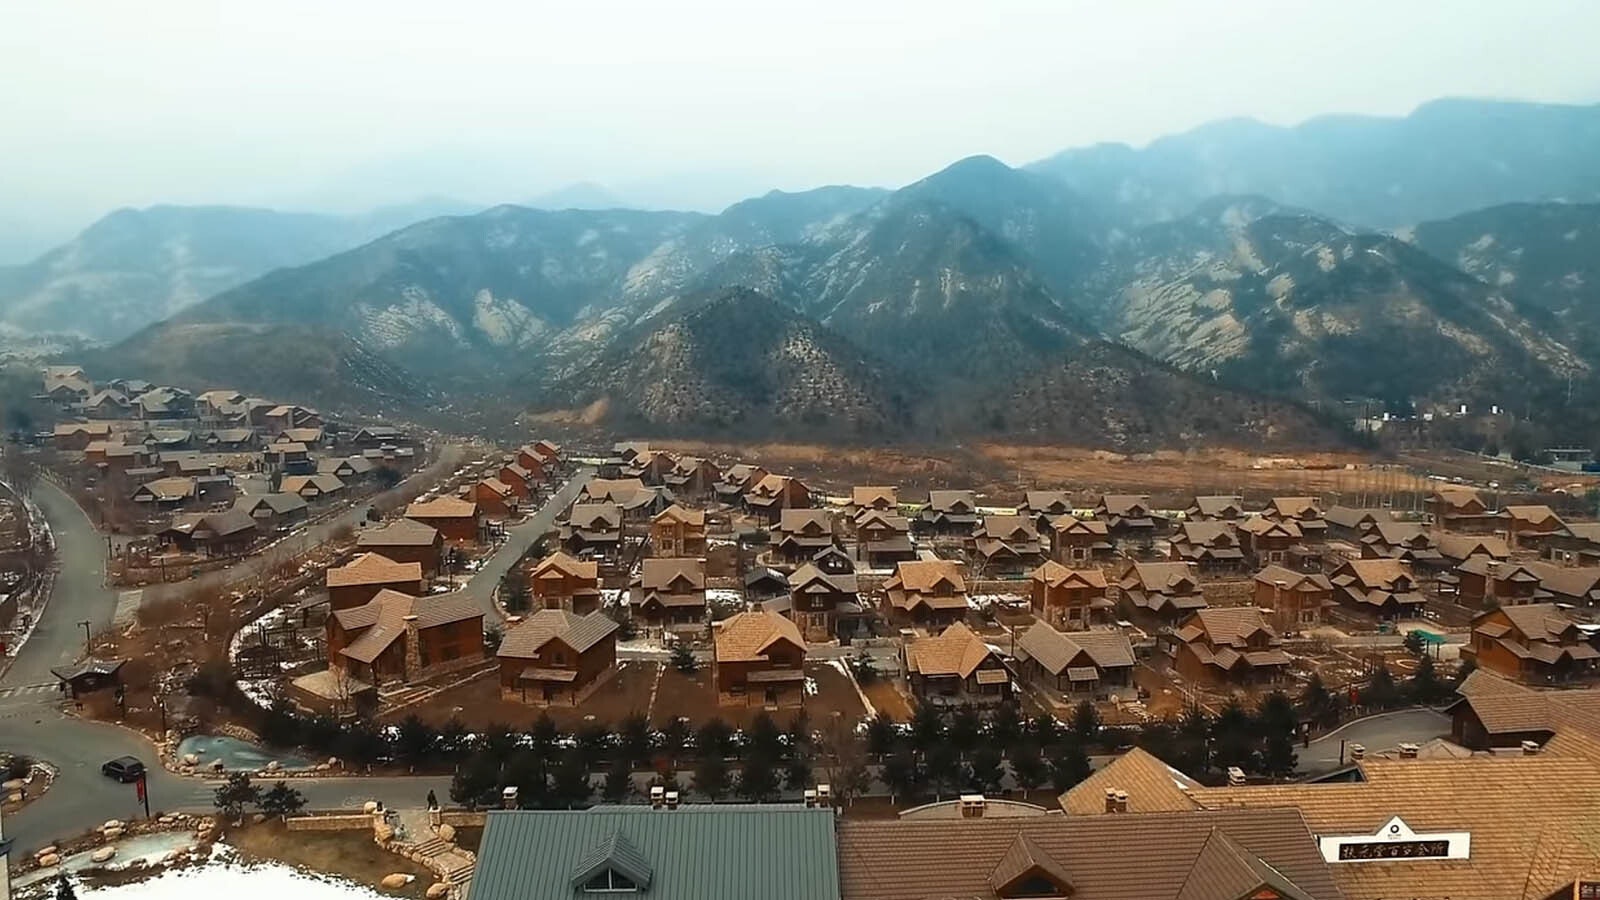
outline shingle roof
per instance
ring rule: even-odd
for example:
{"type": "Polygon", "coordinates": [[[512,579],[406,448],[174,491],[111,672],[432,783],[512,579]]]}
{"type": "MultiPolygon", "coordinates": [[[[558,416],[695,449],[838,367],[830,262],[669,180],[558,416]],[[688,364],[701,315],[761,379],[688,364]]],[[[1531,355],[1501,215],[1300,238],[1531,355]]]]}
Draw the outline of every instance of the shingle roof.
{"type": "Polygon", "coordinates": [[[1304,891],[1259,857],[1243,848],[1219,828],[1214,827],[1196,858],[1176,900],[1234,900],[1249,896],[1270,896],[1277,900],[1312,900],[1311,895],[1304,891]]]}
{"type": "Polygon", "coordinates": [[[1037,490],[1025,491],[1025,499],[1024,506],[1029,510],[1037,513],[1053,508],[1064,510],[1070,510],[1073,506],[1071,494],[1065,491],[1037,490]]]}
{"type": "Polygon", "coordinates": [[[786,617],[770,612],[743,612],[730,617],[722,623],[715,636],[715,658],[717,662],[739,662],[762,661],[773,643],[785,639],[803,651],[805,642],[796,625],[786,617]]]}
{"type": "Polygon", "coordinates": [[[420,582],[422,578],[421,564],[417,562],[400,563],[375,552],[368,552],[358,556],[345,566],[328,569],[326,573],[326,586],[330,588],[352,586],[420,582]]]}
{"type": "Polygon", "coordinates": [[[1050,525],[1053,530],[1059,533],[1087,533],[1102,536],[1108,534],[1108,524],[1104,521],[1079,519],[1071,515],[1062,515],[1050,520],[1050,525]]]}
{"type": "Polygon", "coordinates": [[[562,609],[543,609],[509,629],[505,634],[496,655],[509,658],[533,658],[544,644],[553,638],[558,639],[578,653],[583,653],[613,633],[621,626],[603,612],[597,611],[581,616],[562,609]]]}
{"type": "Polygon", "coordinates": [[[930,491],[929,508],[936,511],[952,511],[961,507],[965,512],[970,512],[976,509],[975,493],[970,490],[936,490],[930,491]]]}
{"type": "Polygon", "coordinates": [[[547,571],[555,570],[576,579],[598,579],[598,562],[593,560],[581,561],[561,551],[556,551],[539,562],[531,571],[531,576],[537,578],[547,571]]]}
{"type": "Polygon", "coordinates": [[[820,585],[825,591],[854,594],[858,591],[858,577],[853,573],[832,574],[823,571],[810,561],[803,564],[788,577],[787,582],[792,591],[803,591],[809,586],[820,585]]]}
{"type": "Polygon", "coordinates": [[[664,589],[680,578],[687,580],[691,590],[703,590],[705,586],[705,573],[703,560],[688,558],[648,558],[642,561],[640,574],[636,576],[635,583],[647,590],[664,589]]]}
{"type": "Polygon", "coordinates": [[[1052,588],[1057,588],[1070,583],[1092,588],[1104,589],[1109,585],[1101,569],[1073,569],[1052,560],[1048,560],[1031,573],[1031,578],[1036,581],[1040,581],[1052,588]]]}
{"type": "Polygon", "coordinates": [[[1353,529],[1357,527],[1364,521],[1371,521],[1377,523],[1393,522],[1393,516],[1390,510],[1374,508],[1360,508],[1335,505],[1326,511],[1323,517],[1329,523],[1343,527],[1353,529]]]}
{"type": "Polygon", "coordinates": [[[341,655],[362,663],[370,663],[405,633],[405,616],[417,615],[416,628],[421,629],[482,617],[483,612],[476,599],[462,592],[422,597],[415,597],[391,590],[382,590],[366,605],[333,612],[334,617],[345,629],[370,627],[342,650],[341,655]]]}
{"type": "Polygon", "coordinates": [[[1072,877],[1064,864],[1042,848],[1025,833],[1019,833],[989,875],[989,884],[998,896],[1006,896],[1008,888],[1014,887],[1016,882],[1031,874],[1042,874],[1054,885],[1056,892],[1065,895],[1073,891],[1072,877]]]}
{"type": "Polygon", "coordinates": [[[832,810],[797,806],[688,805],[672,811],[655,811],[645,807],[597,807],[583,811],[490,811],[481,841],[472,889],[472,900],[568,900],[581,895],[572,882],[581,866],[625,845],[623,866],[649,866],[648,898],[667,900],[839,900],[839,861],[832,810]]]}
{"type": "Polygon", "coordinates": [[[634,495],[647,489],[640,478],[624,478],[622,479],[592,479],[584,486],[582,494],[584,498],[596,501],[607,501],[617,503],[632,499],[634,495]]]}
{"type": "Polygon", "coordinates": [[[1049,672],[1058,675],[1074,664],[1080,654],[1086,654],[1096,668],[1132,667],[1135,661],[1130,641],[1122,631],[1059,632],[1045,622],[1037,621],[1018,637],[1017,645],[1019,653],[1037,662],[1049,672]]]}
{"type": "Polygon", "coordinates": [[[382,527],[361,532],[357,540],[357,547],[410,546],[427,546],[433,544],[438,537],[438,531],[430,526],[408,519],[400,519],[382,527]]]}
{"type": "Polygon", "coordinates": [[[1150,499],[1148,495],[1138,495],[1106,494],[1101,497],[1098,507],[1109,515],[1125,515],[1137,509],[1146,515],[1150,509],[1150,499]]]}
{"type": "Polygon", "coordinates": [[[1342,897],[1303,820],[1293,809],[1175,813],[1171,814],[915,820],[841,820],[838,826],[840,879],[843,895],[854,900],[972,900],[995,897],[995,876],[1018,868],[1024,855],[1056,863],[1038,867],[1054,879],[1070,878],[1071,896],[1092,900],[1215,900],[1217,895],[1183,893],[1186,883],[1228,871],[1211,861],[1197,866],[1214,834],[1220,831],[1242,852],[1258,858],[1300,892],[1285,895],[1285,900],[1334,900],[1342,897]],[[1018,837],[1025,835],[1031,845],[1018,850],[1018,837]]]}
{"type": "Polygon", "coordinates": [[[1441,555],[1452,559],[1463,560],[1475,555],[1482,554],[1501,560],[1509,558],[1510,551],[1504,540],[1499,537],[1445,533],[1438,536],[1437,545],[1441,555]]]}
{"type": "Polygon", "coordinates": [[[974,532],[975,536],[992,538],[1004,541],[1037,541],[1038,535],[1033,519],[1017,515],[991,515],[985,517],[974,532]]]}
{"type": "Polygon", "coordinates": [[[852,488],[851,500],[852,504],[858,507],[867,507],[881,505],[888,509],[894,508],[898,502],[898,489],[893,486],[856,486],[852,488]]]}
{"type": "Polygon", "coordinates": [[[1199,807],[1189,794],[1199,784],[1143,749],[1135,747],[1094,772],[1089,777],[1060,796],[1057,801],[1069,816],[1104,815],[1106,790],[1123,791],[1128,794],[1128,813],[1140,813],[1188,811],[1199,807]]]}
{"type": "Polygon", "coordinates": [[[905,651],[909,669],[926,676],[954,675],[964,678],[969,677],[987,659],[992,658],[993,652],[981,638],[963,623],[957,622],[947,627],[941,634],[916,640],[906,646],[905,651]]]}
{"type": "Polygon", "coordinates": [[[1194,497],[1193,509],[1203,516],[1219,516],[1230,513],[1237,515],[1242,513],[1242,497],[1230,495],[1206,495],[1194,497]]]}
{"type": "Polygon", "coordinates": [[[1294,521],[1278,521],[1257,516],[1245,520],[1238,526],[1240,530],[1245,531],[1257,536],[1277,535],[1294,539],[1303,538],[1303,533],[1298,523],[1294,521]]]}
{"type": "Polygon", "coordinates": [[[924,592],[932,590],[941,579],[949,582],[957,592],[964,592],[966,588],[959,563],[949,560],[916,560],[897,563],[895,575],[886,583],[886,587],[899,586],[909,591],[924,592]]]}
{"type": "Polygon", "coordinates": [[[1194,545],[1207,546],[1217,543],[1226,539],[1229,544],[1234,543],[1234,530],[1228,522],[1218,521],[1190,520],[1180,523],[1176,540],[1182,540],[1194,545]]]}
{"type": "Polygon", "coordinates": [[[275,514],[280,515],[306,508],[307,504],[306,500],[298,494],[278,492],[245,499],[239,502],[252,509],[261,505],[266,505],[275,514]]]}
{"type": "Polygon", "coordinates": [[[1279,565],[1270,565],[1255,574],[1254,581],[1271,584],[1282,581],[1286,590],[1292,590],[1307,587],[1320,590],[1332,590],[1332,585],[1327,576],[1320,573],[1308,573],[1295,571],[1279,565]]]}
{"type": "MultiPolygon", "coordinates": [[[[1277,635],[1266,623],[1259,609],[1249,606],[1245,607],[1211,607],[1195,610],[1189,622],[1200,627],[1213,644],[1243,649],[1249,637],[1258,632],[1265,632],[1275,644],[1277,635]]],[[[1180,637],[1184,630],[1180,628],[1180,637]]]]}
{"type": "Polygon", "coordinates": [[[692,527],[705,527],[705,510],[697,509],[691,510],[674,503],[655,516],[653,521],[676,521],[692,527]]]}
{"type": "Polygon", "coordinates": [[[620,528],[622,520],[622,510],[616,503],[578,503],[572,507],[569,516],[569,523],[574,526],[588,530],[611,530],[620,528]]]}
{"type": "Polygon", "coordinates": [[[473,501],[445,496],[429,501],[414,502],[407,507],[405,515],[409,518],[420,519],[462,518],[475,516],[478,507],[473,501]]]}
{"type": "Polygon", "coordinates": [[[1403,578],[1415,582],[1408,565],[1404,561],[1393,559],[1369,559],[1365,560],[1348,560],[1338,571],[1347,571],[1355,576],[1359,584],[1369,588],[1389,588],[1398,580],[1403,578]]]}

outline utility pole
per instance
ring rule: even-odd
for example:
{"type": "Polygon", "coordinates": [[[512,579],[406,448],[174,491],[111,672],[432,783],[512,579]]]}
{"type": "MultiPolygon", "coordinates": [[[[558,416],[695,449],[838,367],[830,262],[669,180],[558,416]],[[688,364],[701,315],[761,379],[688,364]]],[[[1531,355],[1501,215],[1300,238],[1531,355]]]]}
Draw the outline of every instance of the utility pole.
{"type": "Polygon", "coordinates": [[[87,620],[83,620],[77,623],[85,629],[86,651],[86,656],[92,656],[92,644],[91,623],[87,620]]]}

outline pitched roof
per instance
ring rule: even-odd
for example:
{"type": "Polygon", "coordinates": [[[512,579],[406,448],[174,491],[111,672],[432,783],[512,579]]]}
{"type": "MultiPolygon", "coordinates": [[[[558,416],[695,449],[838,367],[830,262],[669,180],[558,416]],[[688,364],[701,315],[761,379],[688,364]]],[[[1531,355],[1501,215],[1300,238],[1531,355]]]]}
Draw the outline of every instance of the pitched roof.
{"type": "Polygon", "coordinates": [[[996,879],[1012,872],[1037,871],[1084,900],[1223,900],[1218,894],[1185,894],[1185,884],[1232,872],[1214,862],[1216,851],[1207,846],[1218,832],[1299,892],[1282,894],[1283,900],[1332,900],[1342,897],[1303,820],[1292,808],[1151,815],[992,817],[933,820],[841,820],[838,825],[840,877],[843,894],[855,900],[973,900],[996,897],[996,879]]]}
{"type": "Polygon", "coordinates": [[[582,492],[583,497],[596,501],[624,502],[631,499],[638,493],[647,489],[640,478],[602,479],[595,478],[586,483],[582,492]]]}
{"type": "Polygon", "coordinates": [[[1174,812],[1195,810],[1198,806],[1190,794],[1199,784],[1143,749],[1136,747],[1117,757],[1060,796],[1057,801],[1069,816],[1105,815],[1105,794],[1107,790],[1127,792],[1129,813],[1174,812]]]}
{"type": "MultiPolygon", "coordinates": [[[[1540,641],[1558,641],[1567,633],[1576,627],[1576,621],[1563,610],[1554,604],[1548,603],[1533,604],[1512,604],[1499,607],[1498,612],[1506,616],[1517,630],[1530,639],[1540,641]]],[[[1487,611],[1474,619],[1492,614],[1496,611],[1487,611]]]]}
{"type": "Polygon", "coordinates": [[[400,519],[379,528],[362,531],[357,538],[357,547],[412,546],[427,546],[432,544],[439,538],[439,532],[430,526],[410,519],[400,519]]]}
{"type": "Polygon", "coordinates": [[[1494,536],[1488,536],[1445,533],[1438,536],[1437,543],[1439,552],[1450,559],[1463,560],[1475,555],[1485,555],[1501,560],[1509,558],[1510,551],[1504,539],[1494,536]]]}
{"type": "Polygon", "coordinates": [[[562,609],[542,609],[510,628],[505,634],[497,653],[502,658],[533,658],[548,641],[557,638],[580,655],[611,635],[621,626],[600,610],[581,616],[562,609]]]}
{"type": "Polygon", "coordinates": [[[986,659],[997,658],[982,638],[961,622],[955,622],[938,635],[918,639],[907,645],[905,651],[908,667],[923,676],[941,676],[954,675],[967,679],[986,659]]]}
{"type": "Polygon", "coordinates": [[[1356,577],[1358,583],[1367,587],[1389,587],[1402,578],[1415,582],[1409,567],[1405,562],[1395,559],[1368,559],[1364,560],[1348,560],[1339,568],[1341,572],[1347,570],[1356,577]]]}
{"type": "Polygon", "coordinates": [[[1357,528],[1364,520],[1376,523],[1393,522],[1393,515],[1390,510],[1375,508],[1363,508],[1335,505],[1326,511],[1323,517],[1329,523],[1351,529],[1357,528]]]}
{"type": "Polygon", "coordinates": [[[705,590],[705,572],[703,560],[687,558],[647,558],[642,561],[640,574],[636,576],[635,583],[647,590],[664,589],[680,578],[688,580],[690,590],[705,590]]]}
{"type": "Polygon", "coordinates": [[[148,494],[158,501],[168,501],[181,500],[196,495],[196,483],[194,477],[184,476],[175,476],[157,479],[146,483],[135,490],[135,494],[148,494]]]}
{"type": "Polygon", "coordinates": [[[329,588],[366,585],[421,582],[422,577],[421,563],[416,562],[400,563],[375,552],[368,552],[359,555],[346,565],[328,569],[326,573],[326,584],[329,588]]]}
{"type": "Polygon", "coordinates": [[[1201,516],[1218,516],[1230,513],[1237,515],[1242,513],[1242,498],[1234,495],[1208,495],[1194,497],[1193,507],[1201,516]]]}
{"type": "Polygon", "coordinates": [[[597,807],[580,811],[541,810],[489,811],[471,889],[473,900],[568,900],[584,894],[573,883],[579,874],[608,860],[625,876],[645,865],[649,871],[648,890],[639,895],[661,900],[840,900],[838,847],[834,831],[834,811],[793,805],[687,805],[668,813],[641,806],[597,807]]]}
{"type": "Polygon", "coordinates": [[[371,663],[405,633],[405,617],[415,615],[418,630],[483,617],[483,611],[474,597],[460,591],[447,594],[416,597],[388,589],[381,591],[365,605],[332,612],[333,617],[346,629],[368,627],[366,631],[339,652],[344,656],[361,663],[371,663]]]}
{"type": "Polygon", "coordinates": [[[1220,829],[1214,827],[1197,856],[1176,900],[1237,900],[1244,897],[1270,896],[1276,900],[1311,900],[1311,896],[1257,856],[1247,851],[1220,829]]]}
{"type": "MultiPolygon", "coordinates": [[[[285,476],[280,483],[280,492],[299,493],[309,486],[313,486],[321,493],[331,493],[342,489],[345,485],[338,477],[330,473],[320,473],[311,475],[297,475],[285,476]]],[[[412,514],[408,509],[408,515],[412,514]]]]}
{"type": "Polygon", "coordinates": [[[998,540],[1021,541],[1037,540],[1038,536],[1033,518],[1017,515],[989,515],[978,525],[974,533],[976,536],[993,538],[998,540]]]}
{"type": "MultiPolygon", "coordinates": [[[[1241,648],[1245,647],[1249,636],[1264,631],[1275,644],[1277,636],[1255,606],[1240,607],[1208,607],[1194,611],[1189,622],[1201,628],[1213,644],[1241,648]]],[[[1180,628],[1179,633],[1181,638],[1186,628],[1180,628]]]]}
{"type": "Polygon", "coordinates": [[[407,518],[422,519],[463,518],[476,516],[477,506],[474,501],[444,496],[428,501],[415,501],[407,507],[405,514],[407,518]]]}
{"type": "Polygon", "coordinates": [[[895,575],[886,583],[885,587],[893,587],[897,586],[909,591],[924,592],[931,590],[942,580],[949,582],[957,592],[964,592],[966,588],[960,564],[953,560],[928,560],[902,561],[897,564],[895,575]]]}
{"type": "Polygon", "coordinates": [[[894,509],[898,503],[898,489],[893,486],[856,486],[852,488],[851,503],[858,507],[868,507],[880,505],[888,509],[894,509]]]}
{"type": "Polygon", "coordinates": [[[1030,574],[1034,581],[1040,581],[1052,588],[1058,588],[1070,583],[1082,587],[1105,589],[1108,585],[1103,571],[1097,568],[1089,569],[1074,569],[1052,560],[1047,560],[1030,574]]]}
{"type": "Polygon", "coordinates": [[[852,594],[858,591],[858,579],[854,573],[831,574],[823,571],[811,562],[806,562],[788,576],[787,581],[792,591],[802,591],[809,585],[819,584],[827,591],[852,594]]]}
{"type": "Polygon", "coordinates": [[[676,521],[691,527],[705,527],[705,510],[697,509],[691,510],[674,503],[655,516],[653,521],[657,522],[668,521],[676,521]]]}
{"type": "Polygon", "coordinates": [[[1143,562],[1137,561],[1130,564],[1126,574],[1131,576],[1144,590],[1162,592],[1175,587],[1182,582],[1187,582],[1196,592],[1200,589],[1193,571],[1187,563],[1177,562],[1143,562]]]}
{"type": "Polygon", "coordinates": [[[1332,590],[1332,585],[1327,576],[1320,573],[1308,573],[1296,571],[1277,565],[1270,565],[1255,574],[1254,581],[1272,584],[1282,582],[1286,590],[1303,589],[1332,590]]]}
{"type": "Polygon", "coordinates": [[[307,501],[299,495],[294,493],[277,492],[258,496],[251,498],[242,498],[237,505],[243,505],[247,508],[252,509],[265,505],[275,514],[280,515],[307,508],[307,501]]]}
{"type": "Polygon", "coordinates": [[[559,550],[542,559],[531,571],[531,576],[536,579],[548,571],[555,571],[570,577],[593,580],[598,579],[598,561],[593,560],[581,561],[559,550]]]}
{"type": "Polygon", "coordinates": [[[591,530],[620,528],[622,520],[621,507],[614,503],[579,503],[572,506],[568,519],[573,526],[591,530]]]}
{"type": "Polygon", "coordinates": [[[1150,497],[1146,495],[1114,494],[1106,494],[1101,497],[1098,507],[1110,515],[1125,515],[1137,508],[1147,514],[1151,509],[1150,497]]]}
{"type": "Polygon", "coordinates": [[[763,661],[773,644],[784,639],[804,651],[805,642],[797,627],[790,619],[772,612],[743,612],[730,617],[722,623],[715,636],[715,658],[718,663],[763,661]]]}
{"type": "Polygon", "coordinates": [[[1059,533],[1086,533],[1103,536],[1108,534],[1108,524],[1103,521],[1091,519],[1079,519],[1071,515],[1060,515],[1050,520],[1050,528],[1059,533]]]}
{"type": "Polygon", "coordinates": [[[1024,506],[1029,510],[1035,512],[1042,512],[1048,509],[1055,508],[1070,511],[1073,507],[1072,496],[1068,491],[1052,490],[1030,490],[1025,492],[1024,506]]]}
{"type": "Polygon", "coordinates": [[[1562,524],[1562,519],[1547,505],[1508,505],[1501,508],[1498,514],[1500,518],[1535,524],[1553,520],[1559,528],[1562,524]]]}
{"type": "Polygon", "coordinates": [[[1234,530],[1227,521],[1186,520],[1179,525],[1176,539],[1200,546],[1209,546],[1226,538],[1231,542],[1234,537],[1234,530]]]}
{"type": "Polygon", "coordinates": [[[1525,565],[1540,579],[1540,587],[1563,598],[1580,598],[1587,602],[1600,601],[1600,567],[1567,567],[1538,562],[1531,562],[1525,565]]]}
{"type": "Polygon", "coordinates": [[[1275,535],[1295,539],[1303,538],[1303,533],[1298,523],[1294,521],[1278,521],[1258,516],[1246,519],[1238,525],[1239,529],[1259,537],[1271,535],[1275,535]]]}
{"type": "Polygon", "coordinates": [[[1290,497],[1275,497],[1270,500],[1267,509],[1278,514],[1291,517],[1320,516],[1317,499],[1307,496],[1292,496],[1290,497]]]}
{"type": "Polygon", "coordinates": [[[1019,833],[990,874],[989,883],[997,895],[1004,896],[1022,879],[1031,875],[1044,875],[1055,888],[1055,893],[1065,895],[1073,891],[1072,878],[1065,865],[1041,847],[1025,833],[1019,833]]]}
{"type": "Polygon", "coordinates": [[[1018,637],[1017,645],[1019,653],[1037,662],[1048,671],[1058,675],[1074,664],[1080,654],[1086,655],[1096,668],[1131,667],[1136,663],[1128,636],[1121,631],[1060,632],[1043,621],[1037,621],[1018,637]]]}

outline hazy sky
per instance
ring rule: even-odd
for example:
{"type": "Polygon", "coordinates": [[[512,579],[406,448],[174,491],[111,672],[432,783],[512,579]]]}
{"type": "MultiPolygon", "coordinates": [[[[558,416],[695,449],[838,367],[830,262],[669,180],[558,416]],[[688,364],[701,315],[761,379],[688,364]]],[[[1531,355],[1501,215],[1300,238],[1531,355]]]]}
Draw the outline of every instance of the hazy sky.
{"type": "Polygon", "coordinates": [[[0,0],[0,245],[53,240],[117,206],[202,201],[345,210],[436,194],[486,202],[523,200],[575,180],[593,180],[643,204],[715,206],[769,187],[797,189],[828,183],[899,185],[974,152],[1021,164],[1065,147],[1100,141],[1142,142],[1216,118],[1246,115],[1286,125],[1329,111],[1403,115],[1424,100],[1450,94],[1588,103],[1600,99],[1600,3],[1593,0],[1256,2],[1252,0],[971,2],[711,2],[298,2],[0,0]]]}

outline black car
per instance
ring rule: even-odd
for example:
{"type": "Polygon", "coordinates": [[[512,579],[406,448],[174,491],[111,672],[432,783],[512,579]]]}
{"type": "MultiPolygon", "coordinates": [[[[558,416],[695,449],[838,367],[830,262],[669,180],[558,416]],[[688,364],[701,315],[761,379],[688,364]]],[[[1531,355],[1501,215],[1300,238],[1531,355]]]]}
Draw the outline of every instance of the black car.
{"type": "Polygon", "coordinates": [[[124,783],[135,781],[144,775],[147,767],[138,759],[131,756],[124,756],[109,761],[103,764],[102,773],[106,776],[124,783]]]}

